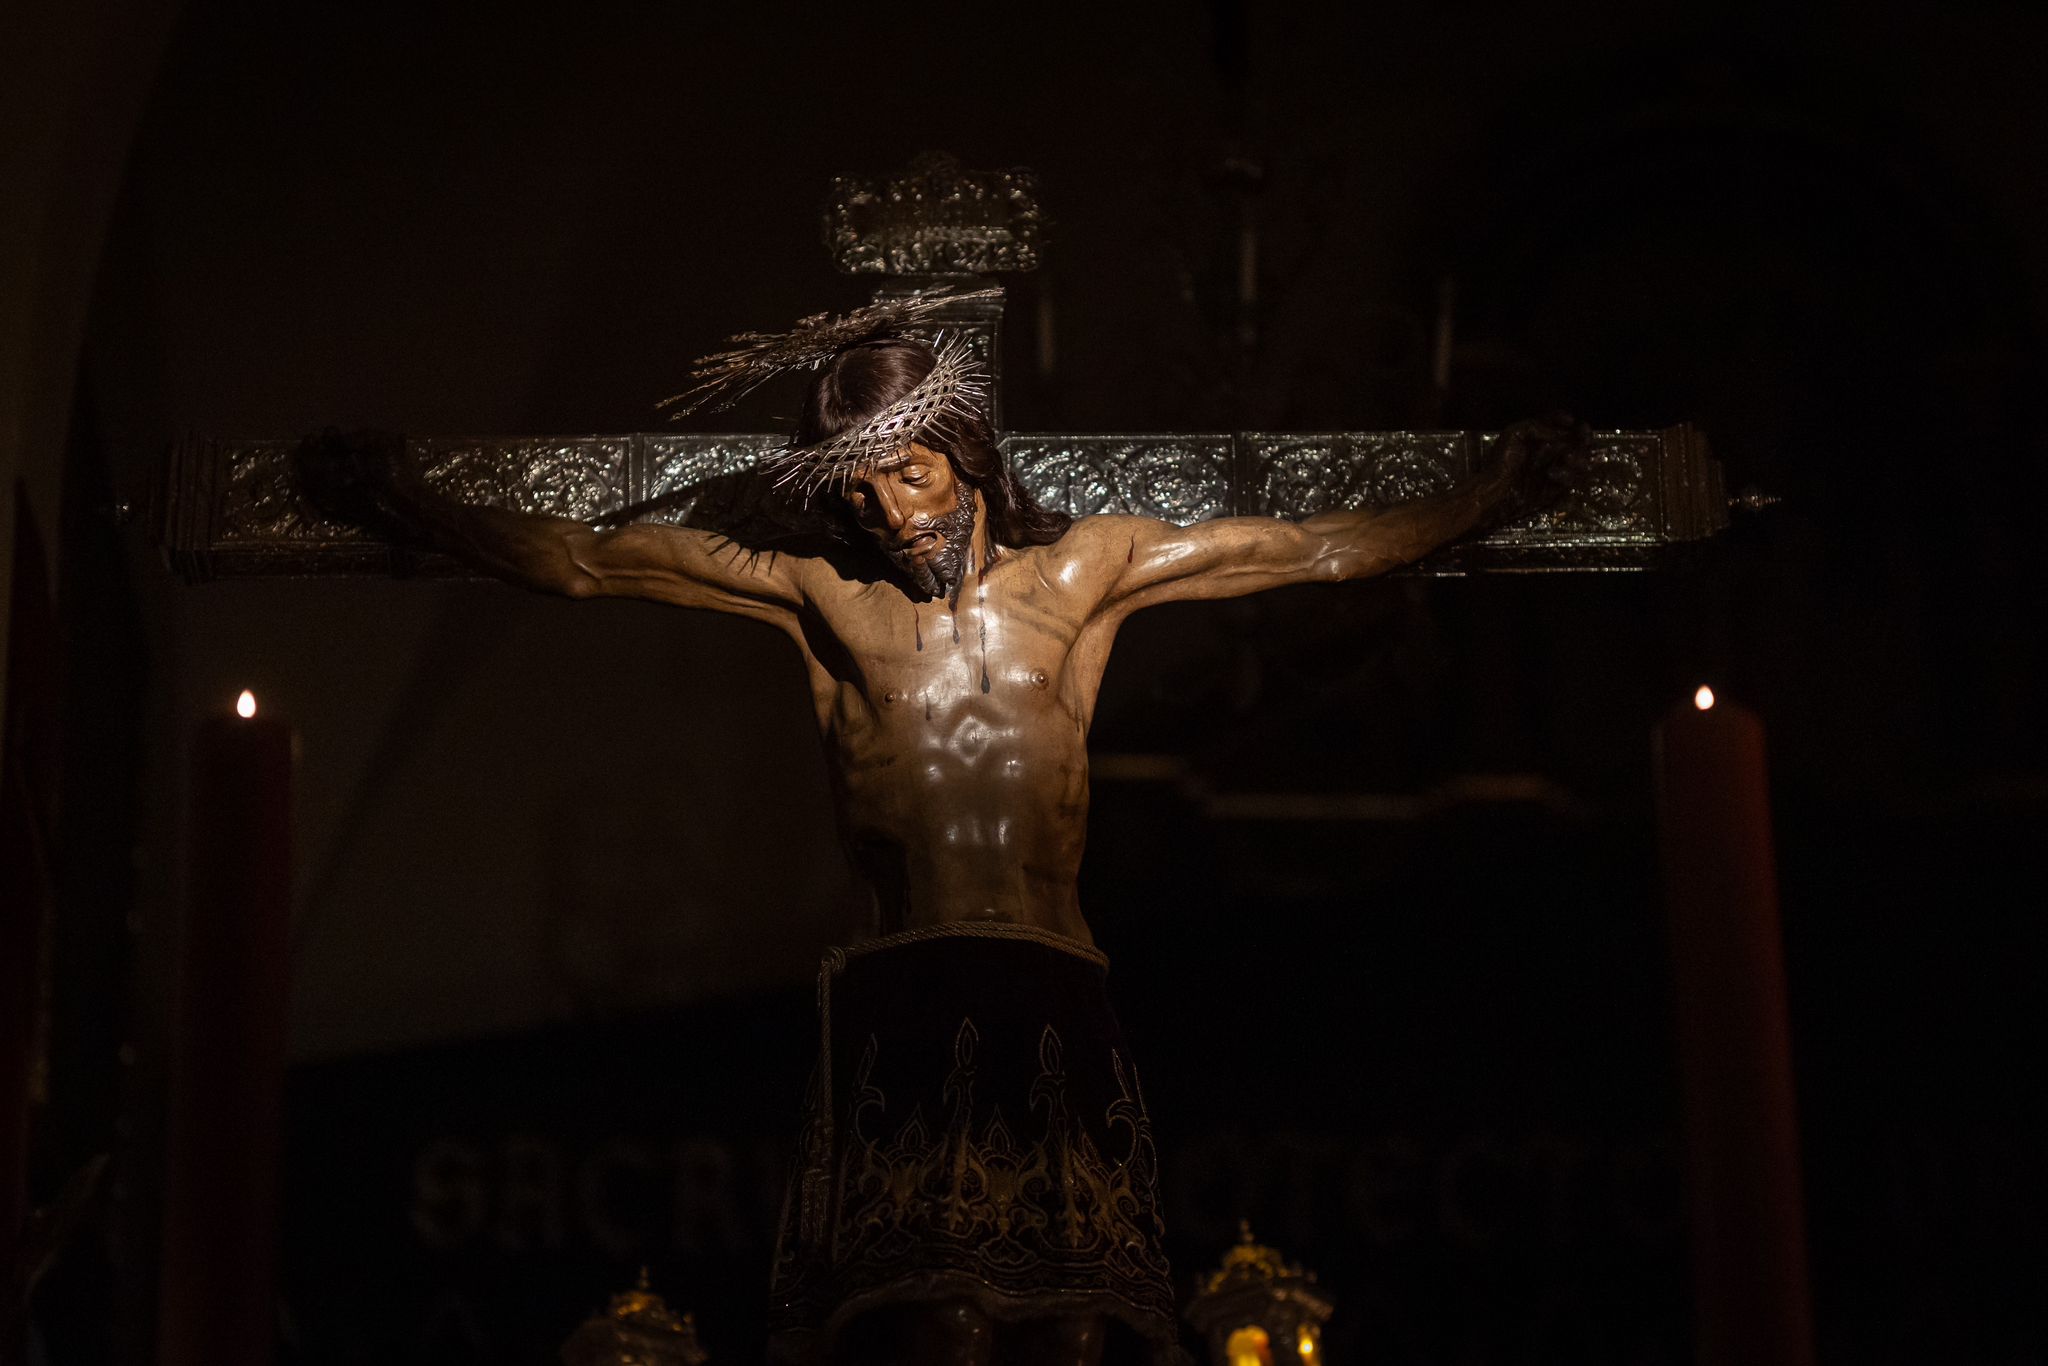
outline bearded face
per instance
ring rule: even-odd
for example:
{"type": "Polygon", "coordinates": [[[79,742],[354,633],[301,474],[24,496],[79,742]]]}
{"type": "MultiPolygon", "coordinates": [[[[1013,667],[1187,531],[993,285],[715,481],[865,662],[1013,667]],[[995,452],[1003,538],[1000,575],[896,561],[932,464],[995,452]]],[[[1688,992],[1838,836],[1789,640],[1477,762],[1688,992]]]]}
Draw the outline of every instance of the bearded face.
{"type": "Polygon", "coordinates": [[[884,553],[927,597],[953,599],[967,574],[976,510],[970,488],[960,483],[954,509],[944,514],[917,522],[915,537],[907,547],[891,548],[884,553]]]}
{"type": "Polygon", "coordinates": [[[919,591],[931,598],[954,599],[971,566],[976,504],[972,488],[958,478],[947,457],[914,443],[893,462],[851,485],[846,495],[857,524],[876,541],[878,549],[919,591]]]}

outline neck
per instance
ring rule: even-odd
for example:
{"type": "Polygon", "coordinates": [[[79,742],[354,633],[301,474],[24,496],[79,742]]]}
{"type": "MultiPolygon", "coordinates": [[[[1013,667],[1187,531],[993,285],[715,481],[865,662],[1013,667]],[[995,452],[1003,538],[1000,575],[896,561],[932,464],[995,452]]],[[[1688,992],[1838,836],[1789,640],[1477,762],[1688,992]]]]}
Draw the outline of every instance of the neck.
{"type": "Polygon", "coordinates": [[[975,489],[972,494],[975,511],[974,527],[971,535],[968,571],[970,575],[983,573],[992,563],[986,503],[981,490],[975,489]]]}
{"type": "Polygon", "coordinates": [[[984,573],[990,565],[990,543],[987,526],[986,505],[980,490],[976,488],[973,492],[974,521],[966,559],[960,578],[943,597],[949,609],[957,612],[960,597],[969,582],[984,573]]]}

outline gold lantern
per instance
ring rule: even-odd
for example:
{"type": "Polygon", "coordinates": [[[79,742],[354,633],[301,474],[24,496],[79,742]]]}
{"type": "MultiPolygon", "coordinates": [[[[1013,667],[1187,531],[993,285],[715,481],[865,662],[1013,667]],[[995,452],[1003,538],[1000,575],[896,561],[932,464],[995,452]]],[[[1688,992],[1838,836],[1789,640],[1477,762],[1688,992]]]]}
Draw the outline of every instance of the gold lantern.
{"type": "Polygon", "coordinates": [[[1205,1276],[1187,1307],[1186,1316],[1207,1341],[1214,1366],[1324,1366],[1320,1335],[1334,1305],[1316,1284],[1313,1273],[1285,1262],[1278,1250],[1255,1242],[1247,1222],[1241,1222],[1239,1244],[1226,1252],[1218,1269],[1205,1276]]]}
{"type": "Polygon", "coordinates": [[[699,1344],[692,1315],[676,1316],[650,1288],[647,1271],[643,1269],[635,1289],[613,1297],[607,1310],[587,1319],[563,1346],[560,1354],[566,1366],[705,1366],[710,1359],[699,1344]]]}

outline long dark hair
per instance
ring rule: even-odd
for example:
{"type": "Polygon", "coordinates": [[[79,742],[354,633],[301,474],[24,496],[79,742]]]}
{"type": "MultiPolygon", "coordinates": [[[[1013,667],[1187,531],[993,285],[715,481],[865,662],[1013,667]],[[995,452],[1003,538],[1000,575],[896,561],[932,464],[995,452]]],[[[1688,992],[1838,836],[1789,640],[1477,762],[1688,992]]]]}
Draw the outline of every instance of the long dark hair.
{"type": "MultiPolygon", "coordinates": [[[[871,418],[915,388],[933,369],[936,359],[930,346],[913,339],[883,336],[844,349],[823,366],[809,386],[795,434],[795,444],[806,446],[830,439],[871,418]]],[[[1018,480],[1000,451],[987,421],[978,411],[970,416],[945,419],[930,427],[920,442],[948,457],[958,478],[983,494],[992,544],[1012,548],[1052,543],[1071,526],[1071,516],[1041,507],[1018,480]]]]}

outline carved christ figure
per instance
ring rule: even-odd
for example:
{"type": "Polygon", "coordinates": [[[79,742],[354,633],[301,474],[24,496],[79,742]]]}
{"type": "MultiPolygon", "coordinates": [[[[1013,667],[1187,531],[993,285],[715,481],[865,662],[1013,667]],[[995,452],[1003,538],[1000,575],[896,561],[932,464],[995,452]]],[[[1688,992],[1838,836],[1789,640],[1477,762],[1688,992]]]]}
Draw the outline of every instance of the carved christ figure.
{"type": "MultiPolygon", "coordinates": [[[[821,1046],[775,1264],[775,1348],[783,1360],[826,1362],[1070,1363],[1174,1358],[1175,1302],[1160,1244],[1152,1141],[1141,1089],[1102,989],[1105,969],[1076,895],[1089,800],[1087,735],[1116,633],[1131,614],[1161,603],[1236,597],[1288,584],[1366,579],[1410,562],[1498,517],[1510,496],[1576,468],[1581,434],[1562,421],[1513,427],[1494,445],[1490,467],[1428,501],[1287,520],[1229,517],[1185,527],[1138,516],[1069,517],[1039,507],[1008,470],[984,418],[957,405],[901,443],[847,466],[819,493],[840,534],[772,546],[743,546],[710,531],[647,523],[600,531],[575,520],[453,503],[399,464],[352,472],[412,536],[516,585],[572,597],[630,597],[754,618],[796,644],[825,750],[845,848],[877,911],[874,936],[829,954],[821,971],[821,1046]]],[[[944,357],[922,342],[884,335],[840,348],[811,381],[793,448],[818,450],[914,400],[944,357]]]]}

